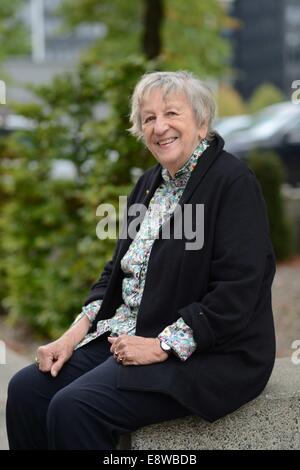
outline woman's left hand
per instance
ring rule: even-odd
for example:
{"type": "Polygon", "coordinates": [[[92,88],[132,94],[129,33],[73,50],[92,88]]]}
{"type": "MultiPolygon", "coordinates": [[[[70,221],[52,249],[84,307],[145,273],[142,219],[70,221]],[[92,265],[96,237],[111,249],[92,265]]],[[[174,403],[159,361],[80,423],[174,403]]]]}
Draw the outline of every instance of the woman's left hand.
{"type": "Polygon", "coordinates": [[[123,334],[117,337],[108,337],[108,341],[110,342],[111,346],[110,350],[119,364],[126,365],[145,365],[159,362],[163,362],[168,358],[168,354],[161,349],[159,338],[149,338],[138,336],[132,336],[125,334],[123,334]]]}

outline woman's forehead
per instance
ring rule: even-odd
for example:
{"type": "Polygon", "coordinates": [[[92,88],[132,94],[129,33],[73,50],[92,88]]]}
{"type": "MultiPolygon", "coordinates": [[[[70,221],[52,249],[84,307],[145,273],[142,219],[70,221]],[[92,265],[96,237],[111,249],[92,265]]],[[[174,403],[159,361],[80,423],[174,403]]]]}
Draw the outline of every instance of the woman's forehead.
{"type": "Polygon", "coordinates": [[[178,91],[174,90],[166,91],[161,88],[153,88],[155,89],[146,90],[142,98],[140,109],[146,112],[148,108],[152,108],[158,105],[158,104],[162,104],[166,106],[172,105],[176,105],[180,106],[189,104],[186,96],[183,91],[178,91]]]}

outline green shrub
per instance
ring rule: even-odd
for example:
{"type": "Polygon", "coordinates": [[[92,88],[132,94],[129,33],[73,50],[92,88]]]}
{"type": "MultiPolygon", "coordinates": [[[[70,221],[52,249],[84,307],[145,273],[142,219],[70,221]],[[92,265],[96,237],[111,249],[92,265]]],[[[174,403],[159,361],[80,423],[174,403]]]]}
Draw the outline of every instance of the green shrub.
{"type": "Polygon", "coordinates": [[[10,137],[0,148],[2,204],[0,208],[0,229],[3,234],[1,242],[0,276],[5,277],[5,287],[2,291],[2,304],[12,321],[24,320],[36,330],[53,338],[62,333],[80,310],[91,285],[98,277],[105,263],[111,255],[116,240],[99,240],[96,235],[96,209],[100,203],[111,203],[117,206],[118,196],[128,194],[133,184],[131,169],[136,166],[142,170],[154,164],[154,160],[141,144],[126,131],[129,126],[129,98],[138,77],[153,66],[137,58],[130,58],[108,70],[100,70],[95,66],[81,65],[76,73],[58,77],[48,86],[35,88],[40,104],[28,104],[16,107],[18,112],[34,121],[36,127],[31,131],[17,133],[10,137]],[[67,160],[73,164],[77,175],[75,179],[58,179],[51,176],[54,161],[62,159],[67,160]],[[104,102],[110,106],[110,113],[104,120],[96,117],[96,106],[104,102]],[[110,158],[112,152],[120,158],[110,158]]]}
{"type": "Polygon", "coordinates": [[[284,101],[284,96],[280,89],[269,83],[265,83],[260,86],[256,88],[251,97],[249,101],[248,107],[250,113],[254,113],[259,111],[268,106],[284,101]]]}
{"type": "Polygon", "coordinates": [[[246,105],[243,101],[242,97],[240,95],[235,89],[230,86],[226,84],[221,84],[218,90],[217,96],[217,100],[218,112],[219,117],[231,116],[238,115],[242,115],[247,113],[246,105]]]}
{"type": "Polygon", "coordinates": [[[281,186],[284,181],[284,168],[278,155],[270,151],[261,151],[257,150],[252,152],[249,159],[249,166],[254,172],[257,178],[260,183],[266,204],[270,227],[270,232],[273,245],[277,260],[282,260],[291,256],[294,252],[292,232],[292,228],[285,215],[283,208],[283,200],[281,194],[281,186]]]}

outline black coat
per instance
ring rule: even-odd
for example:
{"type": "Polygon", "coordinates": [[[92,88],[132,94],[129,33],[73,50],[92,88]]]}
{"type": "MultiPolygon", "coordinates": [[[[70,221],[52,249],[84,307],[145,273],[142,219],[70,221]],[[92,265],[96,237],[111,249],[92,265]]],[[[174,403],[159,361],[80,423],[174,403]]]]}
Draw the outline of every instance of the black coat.
{"type": "MultiPolygon", "coordinates": [[[[261,393],[270,377],[275,357],[275,340],[271,299],[271,286],[275,272],[275,258],[270,238],[265,206],[259,186],[253,173],[245,164],[223,150],[224,140],[218,135],[199,159],[179,203],[204,204],[204,247],[198,250],[185,250],[186,239],[156,239],[151,252],[143,295],[137,318],[136,335],[147,337],[154,337],[181,316],[191,328],[198,348],[184,363],[173,356],[164,362],[147,365],[119,366],[118,385],[121,389],[162,392],[172,396],[194,413],[209,421],[213,421],[235,410],[261,393]]],[[[107,264],[98,282],[93,285],[85,305],[96,299],[104,299],[94,324],[99,320],[112,317],[122,301],[122,273],[120,261],[128,249],[131,239],[118,241],[113,260],[107,264]]],[[[161,167],[158,163],[140,178],[131,194],[129,205],[136,202],[148,204],[161,181],[161,167]]]]}

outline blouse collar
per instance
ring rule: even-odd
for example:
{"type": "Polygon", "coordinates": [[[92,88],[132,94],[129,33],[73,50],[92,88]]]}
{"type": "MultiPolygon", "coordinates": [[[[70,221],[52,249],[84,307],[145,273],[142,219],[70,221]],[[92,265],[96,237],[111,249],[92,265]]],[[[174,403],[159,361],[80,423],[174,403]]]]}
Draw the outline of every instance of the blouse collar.
{"type": "Polygon", "coordinates": [[[161,173],[163,179],[167,182],[173,183],[176,187],[180,187],[185,186],[201,155],[209,146],[209,142],[204,138],[196,148],[190,157],[180,169],[176,172],[174,177],[172,177],[167,169],[163,168],[161,173]]]}

